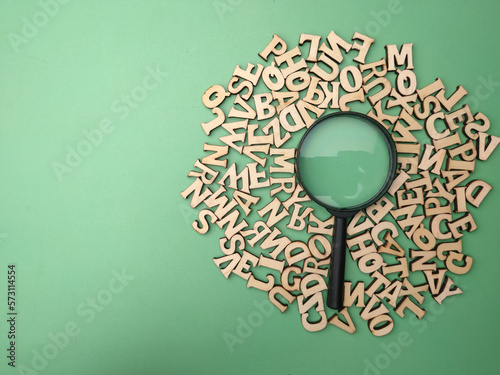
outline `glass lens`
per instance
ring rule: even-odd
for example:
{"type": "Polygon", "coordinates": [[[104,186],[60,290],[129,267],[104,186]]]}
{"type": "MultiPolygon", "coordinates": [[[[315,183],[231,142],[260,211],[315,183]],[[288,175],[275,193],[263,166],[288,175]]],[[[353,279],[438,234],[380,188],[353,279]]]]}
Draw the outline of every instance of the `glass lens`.
{"type": "Polygon", "coordinates": [[[297,162],[301,182],[309,193],[320,203],[330,208],[336,208],[343,209],[360,205],[372,199],[382,188],[388,176],[390,165],[390,150],[385,137],[377,127],[361,116],[339,115],[325,118],[314,125],[306,134],[301,144],[297,162]]]}

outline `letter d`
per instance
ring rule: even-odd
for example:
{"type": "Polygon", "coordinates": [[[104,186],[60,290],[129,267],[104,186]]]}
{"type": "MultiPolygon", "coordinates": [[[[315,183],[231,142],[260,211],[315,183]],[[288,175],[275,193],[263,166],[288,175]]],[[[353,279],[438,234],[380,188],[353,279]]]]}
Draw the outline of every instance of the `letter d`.
{"type": "Polygon", "coordinates": [[[380,373],[380,372],[371,362],[366,359],[363,361],[367,364],[365,367],[364,371],[364,375],[379,375],[380,373]]]}
{"type": "Polygon", "coordinates": [[[56,334],[49,333],[48,336],[51,341],[60,349],[63,349],[67,347],[69,343],[69,337],[65,334],[61,332],[56,334]]]}
{"type": "Polygon", "coordinates": [[[94,145],[92,146],[97,146],[101,143],[103,139],[103,135],[101,131],[97,129],[92,129],[91,131],[83,130],[83,132],[82,132],[87,139],[94,145]]]}
{"type": "Polygon", "coordinates": [[[39,3],[40,7],[51,17],[54,17],[59,11],[59,4],[54,0],[45,0],[47,1],[40,0],[39,3]]]}
{"type": "Polygon", "coordinates": [[[32,352],[34,355],[31,364],[34,370],[41,371],[43,370],[47,367],[48,363],[48,362],[38,351],[34,350],[32,352]]]}
{"type": "Polygon", "coordinates": [[[72,148],[68,146],[67,148],[68,152],[67,156],[66,157],[66,164],[70,167],[75,168],[79,166],[81,164],[82,160],[81,156],[77,154],[77,152],[72,148]]]}
{"type": "Polygon", "coordinates": [[[381,26],[385,27],[390,23],[391,19],[392,18],[390,13],[387,10],[383,9],[378,12],[372,10],[371,13],[374,18],[381,26]]]}
{"type": "Polygon", "coordinates": [[[237,321],[240,323],[237,328],[236,331],[239,337],[243,338],[247,338],[251,336],[254,330],[254,329],[250,327],[248,323],[244,321],[241,317],[238,317],[237,321]]]}
{"type": "Polygon", "coordinates": [[[25,17],[23,17],[22,20],[23,21],[23,25],[21,31],[24,36],[25,37],[29,39],[30,39],[37,35],[38,31],[38,28],[30,21],[25,17]]]}

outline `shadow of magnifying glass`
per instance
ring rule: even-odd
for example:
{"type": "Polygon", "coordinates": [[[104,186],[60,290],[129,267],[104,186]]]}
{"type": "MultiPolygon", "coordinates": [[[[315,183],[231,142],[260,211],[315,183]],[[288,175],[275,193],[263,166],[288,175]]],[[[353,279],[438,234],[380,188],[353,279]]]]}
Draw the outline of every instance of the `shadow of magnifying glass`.
{"type": "Polygon", "coordinates": [[[346,246],[346,232],[348,220],[360,210],[372,205],[384,195],[391,185],[396,172],[397,158],[396,147],[388,131],[377,121],[363,114],[355,112],[337,112],[318,119],[303,135],[296,152],[296,171],[297,179],[311,199],[325,208],[335,217],[333,241],[330,264],[328,287],[327,306],[333,309],[341,309],[343,305],[344,277],[346,246]]]}

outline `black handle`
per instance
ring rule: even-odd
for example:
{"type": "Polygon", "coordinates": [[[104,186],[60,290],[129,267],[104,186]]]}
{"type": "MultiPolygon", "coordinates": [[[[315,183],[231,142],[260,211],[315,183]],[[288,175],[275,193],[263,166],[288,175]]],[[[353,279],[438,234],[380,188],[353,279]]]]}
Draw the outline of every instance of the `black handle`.
{"type": "Polygon", "coordinates": [[[328,283],[327,306],[330,308],[339,310],[343,308],[344,284],[345,263],[346,251],[346,240],[347,218],[343,217],[335,216],[333,241],[330,262],[329,279],[328,283]]]}

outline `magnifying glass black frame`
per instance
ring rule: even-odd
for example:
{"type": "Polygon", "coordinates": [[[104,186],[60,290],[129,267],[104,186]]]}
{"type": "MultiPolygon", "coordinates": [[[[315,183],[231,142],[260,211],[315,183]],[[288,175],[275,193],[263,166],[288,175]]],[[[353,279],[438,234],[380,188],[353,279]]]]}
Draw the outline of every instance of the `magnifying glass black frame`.
{"type": "MultiPolygon", "coordinates": [[[[353,216],[360,210],[366,208],[375,203],[387,192],[393,181],[396,173],[397,159],[397,153],[395,144],[390,134],[384,126],[374,119],[364,114],[350,111],[336,112],[322,117],[315,121],[304,134],[296,151],[296,163],[295,168],[298,181],[310,198],[317,203],[328,210],[335,217],[334,222],[334,229],[332,249],[331,255],[328,285],[327,306],[333,309],[342,309],[343,307],[346,243],[348,219],[353,216]],[[342,124],[342,118],[357,118],[376,129],[383,137],[389,153],[389,166],[385,181],[377,193],[366,201],[356,205],[345,207],[337,207],[326,204],[315,197],[301,179],[300,168],[300,157],[304,141],[315,127],[319,124],[328,119],[335,119],[335,123],[342,124]]],[[[331,126],[337,126],[333,122],[331,126]]]]}

